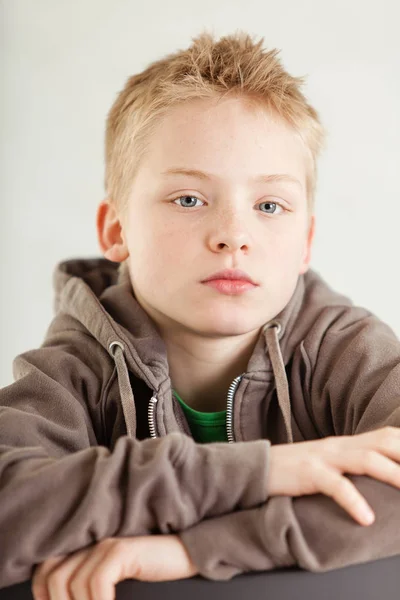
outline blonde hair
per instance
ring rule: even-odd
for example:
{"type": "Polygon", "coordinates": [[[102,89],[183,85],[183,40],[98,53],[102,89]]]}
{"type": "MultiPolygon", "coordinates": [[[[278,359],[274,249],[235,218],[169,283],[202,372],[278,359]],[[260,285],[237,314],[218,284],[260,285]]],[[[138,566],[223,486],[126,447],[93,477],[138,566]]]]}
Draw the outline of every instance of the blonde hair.
{"type": "Polygon", "coordinates": [[[129,77],[124,87],[117,97],[107,117],[105,147],[105,186],[108,199],[123,211],[137,168],[146,151],[146,144],[158,122],[172,106],[194,99],[216,99],[231,95],[242,97],[276,114],[287,123],[302,140],[308,156],[307,183],[307,200],[310,214],[313,210],[317,176],[317,159],[324,145],[325,133],[316,110],[308,103],[300,88],[305,82],[304,77],[294,77],[287,73],[278,59],[279,50],[274,49],[267,51],[262,48],[264,39],[255,42],[249,34],[239,31],[235,34],[224,36],[216,41],[210,33],[204,32],[192,39],[192,44],[185,50],[180,50],[152,63],[142,72],[129,77]]]}

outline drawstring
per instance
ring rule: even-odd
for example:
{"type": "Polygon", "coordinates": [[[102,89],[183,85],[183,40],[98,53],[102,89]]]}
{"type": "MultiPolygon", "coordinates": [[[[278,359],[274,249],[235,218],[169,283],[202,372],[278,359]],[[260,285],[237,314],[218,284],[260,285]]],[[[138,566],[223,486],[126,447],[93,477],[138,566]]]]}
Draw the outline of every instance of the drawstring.
{"type": "Polygon", "coordinates": [[[291,408],[289,390],[287,379],[279,342],[279,334],[281,330],[281,324],[277,321],[272,321],[263,327],[263,331],[266,337],[266,341],[273,369],[276,385],[278,401],[284,420],[288,439],[288,443],[293,443],[293,435],[291,423],[291,408]]]}
{"type": "Polygon", "coordinates": [[[118,381],[122,405],[124,415],[127,429],[128,436],[133,439],[136,435],[136,414],[134,396],[130,382],[128,370],[124,356],[124,347],[119,341],[113,341],[109,346],[109,350],[113,357],[116,365],[118,377],[118,381]]]}
{"type": "MultiPolygon", "coordinates": [[[[281,330],[281,324],[277,321],[270,321],[263,328],[275,378],[278,400],[279,405],[283,416],[288,439],[288,443],[293,443],[293,435],[291,423],[291,410],[289,389],[278,337],[281,330]]],[[[136,432],[136,414],[134,397],[131,386],[127,367],[124,355],[124,347],[119,341],[113,341],[109,346],[109,350],[116,364],[121,401],[127,429],[128,436],[134,439],[136,432]]]]}

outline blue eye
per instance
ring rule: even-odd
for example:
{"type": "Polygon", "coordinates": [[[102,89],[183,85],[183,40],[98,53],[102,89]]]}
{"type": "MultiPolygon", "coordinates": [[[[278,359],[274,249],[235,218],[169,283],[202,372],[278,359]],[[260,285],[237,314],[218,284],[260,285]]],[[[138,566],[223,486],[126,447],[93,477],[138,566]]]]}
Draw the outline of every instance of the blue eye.
{"type": "MultiPolygon", "coordinates": [[[[174,200],[174,202],[178,201],[178,202],[183,199],[191,199],[200,200],[197,197],[189,195],[184,195],[174,200]]],[[[187,207],[187,206],[188,205],[184,206],[187,207]]]]}
{"type": "MultiPolygon", "coordinates": [[[[180,204],[181,207],[187,208],[191,208],[195,207],[195,204],[190,204],[193,200],[203,202],[195,196],[189,195],[183,195],[173,200],[174,203],[184,200],[186,204],[180,204]],[[187,199],[189,201],[187,204],[187,199]]],[[[272,207],[272,212],[266,212],[265,214],[280,214],[279,212],[277,213],[276,212],[277,209],[281,209],[281,212],[285,212],[285,208],[281,204],[272,202],[262,202],[257,206],[267,205],[272,207]]]]}
{"type": "Polygon", "coordinates": [[[268,205],[272,207],[274,207],[274,209],[272,213],[267,213],[270,214],[275,214],[276,210],[278,207],[282,209],[283,208],[280,204],[271,202],[264,202],[259,205],[265,204],[263,205],[268,205]]]}

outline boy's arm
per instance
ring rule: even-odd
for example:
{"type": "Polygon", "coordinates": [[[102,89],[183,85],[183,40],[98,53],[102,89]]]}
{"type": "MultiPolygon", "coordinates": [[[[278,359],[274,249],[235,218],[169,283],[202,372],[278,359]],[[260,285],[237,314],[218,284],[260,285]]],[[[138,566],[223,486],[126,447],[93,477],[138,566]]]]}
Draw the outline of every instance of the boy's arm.
{"type": "MultiPolygon", "coordinates": [[[[375,514],[375,522],[369,526],[361,526],[332,499],[322,494],[292,498],[282,496],[272,497],[261,507],[205,520],[179,534],[200,574],[211,579],[227,579],[246,571],[267,570],[287,566],[298,566],[309,571],[325,571],[400,554],[400,489],[367,476],[347,475],[371,506],[375,514]]],[[[317,329],[324,324],[318,323],[303,344],[313,369],[309,384],[309,407],[318,428],[323,432],[329,421],[336,435],[360,434],[387,426],[400,427],[400,342],[387,325],[363,309],[345,309],[323,337],[317,329]],[[314,342],[319,335],[322,341],[319,345],[314,342]]]]}
{"type": "Polygon", "coordinates": [[[216,443],[207,445],[196,444],[192,438],[180,433],[173,433],[161,438],[140,441],[123,436],[118,439],[112,452],[105,446],[97,445],[102,440],[99,401],[108,381],[102,381],[102,372],[112,372],[108,356],[99,358],[99,345],[94,339],[79,331],[56,334],[57,342],[47,339],[46,346],[20,355],[14,361],[15,382],[0,390],[0,588],[31,578],[33,566],[57,555],[69,554],[107,537],[143,535],[175,532],[189,527],[205,518],[259,505],[267,499],[267,475],[269,442],[265,440],[235,444],[216,443]]]}
{"type": "Polygon", "coordinates": [[[372,506],[376,516],[375,523],[365,528],[355,521],[329,497],[319,494],[294,498],[281,496],[271,497],[262,507],[237,512],[205,520],[178,534],[199,574],[212,580],[227,580],[246,571],[266,571],[282,567],[297,566],[308,571],[321,572],[400,554],[400,538],[398,525],[400,521],[400,490],[376,480],[363,476],[349,476],[349,478],[372,506]]]}

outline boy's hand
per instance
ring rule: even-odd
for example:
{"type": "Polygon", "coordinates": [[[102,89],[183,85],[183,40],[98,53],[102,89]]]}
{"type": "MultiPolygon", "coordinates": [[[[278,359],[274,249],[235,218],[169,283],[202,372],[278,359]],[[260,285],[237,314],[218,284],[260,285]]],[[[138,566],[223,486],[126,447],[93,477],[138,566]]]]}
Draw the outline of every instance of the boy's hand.
{"type": "Polygon", "coordinates": [[[90,547],[69,555],[50,558],[36,568],[32,581],[32,592],[35,600],[115,600],[115,584],[126,579],[155,582],[175,580],[191,577],[199,573],[191,561],[184,546],[177,535],[151,535],[125,538],[108,538],[90,547]]]}
{"type": "Polygon", "coordinates": [[[349,436],[336,436],[310,441],[270,446],[269,482],[268,496],[285,495],[293,497],[321,493],[331,497],[358,522],[362,525],[372,524],[365,516],[365,510],[372,510],[368,503],[349,479],[343,476],[344,473],[369,476],[400,489],[400,427],[385,427],[371,432],[349,436]]]}

